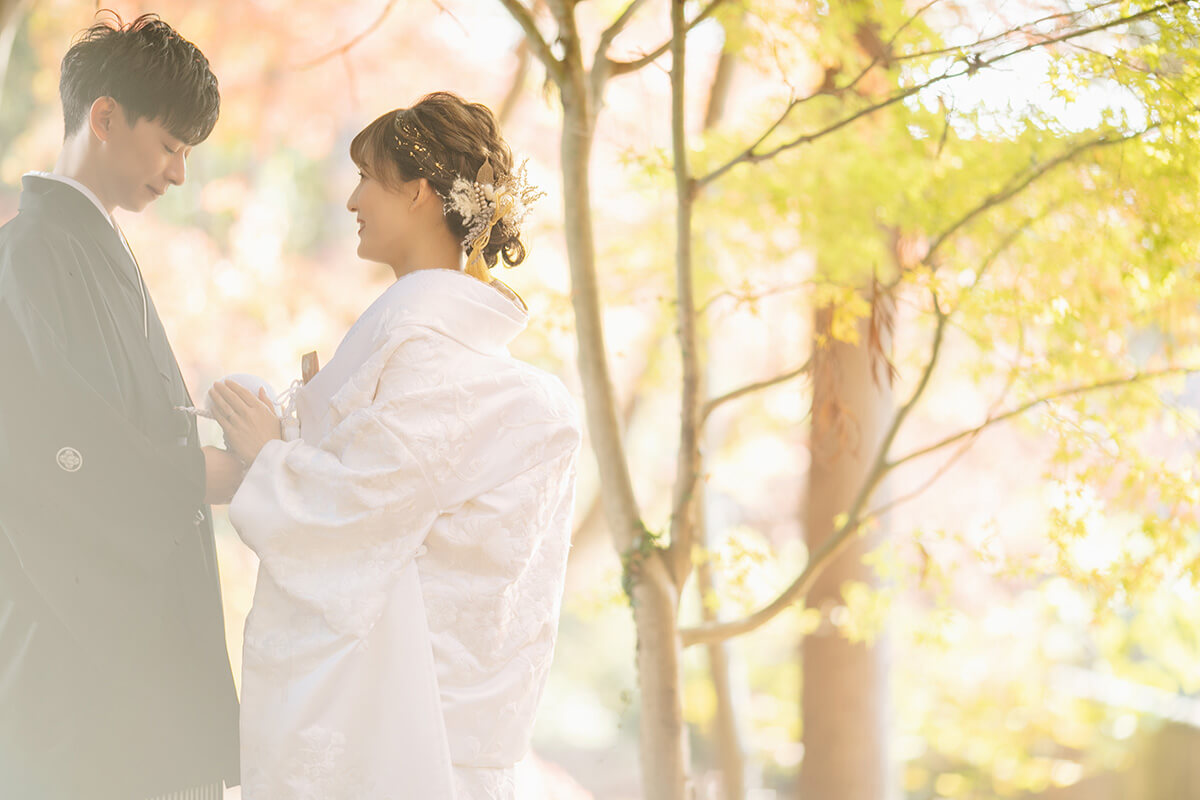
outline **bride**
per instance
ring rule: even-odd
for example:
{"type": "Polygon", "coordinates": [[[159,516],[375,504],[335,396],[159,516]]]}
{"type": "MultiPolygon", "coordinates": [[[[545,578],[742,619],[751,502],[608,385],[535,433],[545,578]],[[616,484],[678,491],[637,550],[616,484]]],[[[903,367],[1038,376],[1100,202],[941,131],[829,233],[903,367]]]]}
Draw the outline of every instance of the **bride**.
{"type": "Polygon", "coordinates": [[[217,382],[209,400],[231,449],[250,467],[229,508],[232,525],[261,559],[253,605],[246,623],[242,701],[242,779],[244,800],[361,800],[514,798],[514,766],[527,751],[536,709],[551,662],[564,579],[580,430],[572,400],[558,380],[510,356],[507,346],[529,319],[524,302],[488,272],[500,259],[513,266],[525,258],[518,229],[527,204],[535,199],[487,107],[437,92],[413,106],[382,115],[357,135],[350,150],[362,178],[346,204],[359,221],[359,256],[391,266],[397,279],[354,323],[329,363],[293,394],[300,436],[285,442],[275,410],[235,382],[217,382]]]}

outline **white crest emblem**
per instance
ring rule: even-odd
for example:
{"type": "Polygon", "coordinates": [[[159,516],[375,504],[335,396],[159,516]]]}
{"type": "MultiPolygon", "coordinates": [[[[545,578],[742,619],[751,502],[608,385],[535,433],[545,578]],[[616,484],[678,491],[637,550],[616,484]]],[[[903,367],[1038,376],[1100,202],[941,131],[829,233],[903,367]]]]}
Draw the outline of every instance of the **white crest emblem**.
{"type": "Polygon", "coordinates": [[[61,469],[67,472],[77,472],[81,467],[83,462],[83,458],[79,451],[71,447],[64,447],[57,452],[56,460],[61,469]]]}

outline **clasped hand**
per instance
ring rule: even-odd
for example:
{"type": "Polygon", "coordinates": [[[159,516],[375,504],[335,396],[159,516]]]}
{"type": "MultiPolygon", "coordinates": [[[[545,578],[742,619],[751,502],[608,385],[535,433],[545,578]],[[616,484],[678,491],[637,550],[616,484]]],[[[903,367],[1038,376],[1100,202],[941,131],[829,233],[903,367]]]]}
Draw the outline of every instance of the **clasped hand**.
{"type": "Polygon", "coordinates": [[[275,439],[282,439],[280,419],[277,415],[271,400],[261,388],[257,397],[244,387],[232,381],[217,381],[209,392],[210,407],[216,420],[223,429],[228,447],[248,468],[266,443],[275,439]]]}

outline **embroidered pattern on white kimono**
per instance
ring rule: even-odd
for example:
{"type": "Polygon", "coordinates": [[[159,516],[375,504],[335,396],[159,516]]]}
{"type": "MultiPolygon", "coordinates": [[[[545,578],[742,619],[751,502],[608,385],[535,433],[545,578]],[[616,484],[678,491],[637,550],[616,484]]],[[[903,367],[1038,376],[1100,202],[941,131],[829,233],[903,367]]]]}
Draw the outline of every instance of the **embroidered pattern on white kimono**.
{"type": "Polygon", "coordinates": [[[261,560],[254,602],[246,624],[242,696],[243,797],[247,800],[377,800],[455,797],[460,800],[513,798],[513,767],[528,750],[534,717],[552,658],[564,581],[580,429],[573,401],[557,379],[508,355],[507,343],[525,327],[526,315],[497,290],[461,273],[423,269],[400,278],[358,319],[327,366],[296,395],[301,439],[270,442],[255,460],[229,510],[234,527],[261,560]]]}

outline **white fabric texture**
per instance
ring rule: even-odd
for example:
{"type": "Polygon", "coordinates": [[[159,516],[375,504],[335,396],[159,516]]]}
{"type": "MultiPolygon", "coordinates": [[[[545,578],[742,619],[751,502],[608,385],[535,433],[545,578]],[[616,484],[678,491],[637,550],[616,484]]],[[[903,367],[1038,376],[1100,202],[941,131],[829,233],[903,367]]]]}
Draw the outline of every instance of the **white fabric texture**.
{"type": "Polygon", "coordinates": [[[242,779],[244,800],[357,800],[455,797],[459,800],[510,800],[514,795],[513,767],[525,754],[553,652],[566,565],[580,428],[574,403],[559,380],[510,356],[506,345],[526,325],[526,314],[496,289],[459,272],[421,269],[396,281],[353,325],[331,361],[295,395],[301,438],[269,443],[256,459],[230,507],[230,518],[243,540],[260,556],[259,580],[246,626],[242,692],[242,779]]]}

